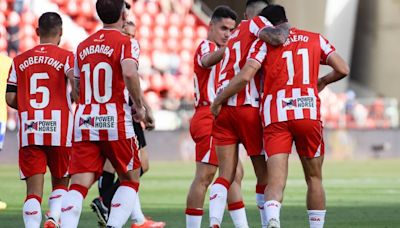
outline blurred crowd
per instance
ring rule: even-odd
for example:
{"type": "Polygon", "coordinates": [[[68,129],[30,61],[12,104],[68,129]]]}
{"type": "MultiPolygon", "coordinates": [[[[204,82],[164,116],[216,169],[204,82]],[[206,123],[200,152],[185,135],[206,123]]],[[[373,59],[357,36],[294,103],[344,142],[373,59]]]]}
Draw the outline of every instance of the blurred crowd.
{"type": "MultiPolygon", "coordinates": [[[[193,0],[127,0],[131,5],[131,15],[137,27],[136,37],[140,43],[141,51],[139,71],[142,78],[142,86],[146,98],[155,111],[155,115],[158,130],[171,130],[187,126],[192,113],[194,100],[193,75],[193,56],[198,43],[207,36],[207,28],[205,22],[201,21],[192,11],[193,0]]],[[[38,17],[45,11],[56,11],[62,14],[64,33],[61,46],[72,51],[79,42],[101,27],[94,8],[95,0],[0,0],[0,53],[4,53],[11,57],[32,47],[39,42],[35,32],[38,17]]],[[[322,113],[327,127],[334,128],[348,127],[353,128],[378,127],[389,128],[398,126],[397,102],[379,99],[369,102],[359,102],[353,93],[337,94],[328,91],[322,96],[323,102],[322,113]]],[[[9,129],[15,129],[15,114],[9,109],[9,129]]]]}

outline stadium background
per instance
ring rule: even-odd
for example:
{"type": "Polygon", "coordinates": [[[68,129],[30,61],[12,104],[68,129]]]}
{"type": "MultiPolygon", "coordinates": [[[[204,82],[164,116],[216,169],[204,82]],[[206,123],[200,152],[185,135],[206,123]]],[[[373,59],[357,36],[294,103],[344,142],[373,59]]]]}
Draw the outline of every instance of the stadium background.
{"type": "MultiPolygon", "coordinates": [[[[397,44],[400,36],[400,0],[275,0],[286,7],[289,20],[293,26],[323,33],[328,38],[351,65],[351,75],[344,81],[329,87],[322,95],[323,104],[322,111],[326,131],[327,163],[326,174],[333,179],[327,181],[328,189],[337,187],[333,198],[339,201],[356,196],[358,190],[366,192],[365,198],[356,198],[361,206],[371,197],[384,195],[382,204],[390,204],[386,209],[399,213],[400,185],[398,164],[400,156],[399,112],[398,101],[400,95],[399,82],[400,64],[397,64],[400,48],[397,44]],[[348,189],[350,183],[359,185],[348,189]],[[397,209],[390,208],[396,203],[397,209]]],[[[227,4],[242,15],[245,1],[233,0],[128,0],[132,5],[131,12],[137,26],[136,37],[141,45],[140,72],[145,96],[155,111],[156,131],[146,133],[152,166],[148,179],[148,192],[144,193],[143,205],[156,215],[167,217],[162,209],[157,211],[151,203],[160,204],[165,201],[154,198],[150,193],[157,194],[151,187],[157,187],[158,181],[166,179],[170,184],[182,177],[178,190],[166,187],[159,189],[176,195],[180,210],[176,211],[172,220],[183,221],[183,204],[193,171],[194,145],[188,133],[188,124],[193,111],[193,54],[198,43],[207,36],[208,17],[217,4],[227,4]],[[174,173],[174,168],[183,169],[184,177],[174,173]]],[[[3,55],[11,57],[34,46],[38,41],[35,32],[38,16],[47,11],[57,11],[62,15],[64,31],[61,46],[73,50],[78,43],[101,26],[93,9],[95,0],[0,0],[0,51],[3,55]]],[[[7,201],[7,197],[11,197],[10,212],[0,212],[0,217],[20,220],[19,211],[23,196],[23,183],[18,181],[17,161],[18,157],[17,148],[15,111],[1,107],[1,115],[8,113],[7,130],[4,149],[0,153],[0,198],[7,201]],[[3,184],[9,181],[11,188],[20,188],[21,195],[17,197],[3,184]]],[[[299,200],[295,206],[302,207],[304,187],[297,161],[293,158],[293,170],[287,191],[293,193],[293,198],[299,200]],[[295,183],[293,189],[288,188],[295,183]]],[[[400,220],[386,215],[377,220],[370,227],[400,227],[400,220]],[[378,221],[393,221],[386,225],[378,221]]],[[[251,191],[254,180],[251,170],[246,162],[246,180],[248,203],[253,204],[251,191]]],[[[364,214],[361,209],[359,222],[347,227],[355,227],[376,210],[366,210],[364,214]]],[[[9,68],[5,61],[0,61],[0,69],[9,68]]],[[[5,84],[3,74],[0,84],[5,84]]],[[[356,206],[350,200],[349,207],[356,206]]],[[[297,227],[295,222],[287,224],[297,227]]],[[[328,70],[323,68],[321,74],[328,70]]]]}

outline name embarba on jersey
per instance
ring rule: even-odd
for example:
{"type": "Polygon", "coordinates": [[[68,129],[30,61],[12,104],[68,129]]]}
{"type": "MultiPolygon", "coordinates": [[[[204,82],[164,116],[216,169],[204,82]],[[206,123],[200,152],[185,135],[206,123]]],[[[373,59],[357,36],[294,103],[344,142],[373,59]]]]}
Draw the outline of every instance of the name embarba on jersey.
{"type": "Polygon", "coordinates": [[[71,146],[72,133],[73,129],[73,116],[71,106],[71,101],[67,87],[68,83],[67,72],[73,69],[73,53],[51,44],[41,44],[15,57],[10,70],[7,85],[16,86],[17,92],[19,123],[19,142],[21,147],[32,145],[57,146],[71,146]]]}
{"type": "Polygon", "coordinates": [[[134,137],[135,133],[133,127],[131,109],[129,105],[129,93],[125,85],[123,77],[121,64],[125,61],[135,61],[137,65],[140,51],[137,41],[128,37],[117,30],[111,29],[101,29],[79,44],[75,57],[75,76],[79,78],[80,82],[80,99],[75,113],[74,126],[74,141],[112,141],[134,137]]]}

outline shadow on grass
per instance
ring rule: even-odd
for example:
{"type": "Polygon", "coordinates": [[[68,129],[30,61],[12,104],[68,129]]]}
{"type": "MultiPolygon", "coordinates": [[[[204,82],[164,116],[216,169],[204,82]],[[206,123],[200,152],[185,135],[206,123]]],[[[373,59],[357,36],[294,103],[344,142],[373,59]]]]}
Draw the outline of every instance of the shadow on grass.
{"type": "MultiPolygon", "coordinates": [[[[389,228],[400,227],[400,206],[394,204],[385,206],[377,205],[371,205],[348,207],[329,207],[325,227],[330,228],[338,227],[343,228],[349,227],[354,228],[360,227],[365,228],[389,228]]],[[[175,208],[167,209],[144,208],[145,213],[155,219],[167,222],[167,227],[174,228],[181,228],[185,227],[185,217],[183,213],[184,210],[175,208]]],[[[282,227],[287,228],[291,228],[308,227],[308,221],[306,212],[304,207],[286,206],[284,205],[281,216],[282,223],[282,227]]],[[[10,210],[0,211],[0,227],[8,228],[23,227],[23,223],[20,211],[10,210]]],[[[80,227],[91,228],[97,227],[96,218],[92,212],[85,210],[81,216],[80,227]]],[[[259,227],[259,215],[257,210],[253,208],[248,208],[247,212],[249,224],[251,228],[255,228],[259,227]]],[[[228,214],[225,212],[223,227],[233,227],[228,214]]],[[[208,221],[208,212],[203,217],[203,227],[207,227],[208,221]]],[[[129,225],[124,226],[129,228],[129,225]]]]}

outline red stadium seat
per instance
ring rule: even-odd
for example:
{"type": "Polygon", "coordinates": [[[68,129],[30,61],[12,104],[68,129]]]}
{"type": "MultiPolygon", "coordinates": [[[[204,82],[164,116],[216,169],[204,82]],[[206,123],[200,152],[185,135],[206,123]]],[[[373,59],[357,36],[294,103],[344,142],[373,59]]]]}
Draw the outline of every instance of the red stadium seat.
{"type": "Polygon", "coordinates": [[[158,26],[157,26],[152,30],[154,31],[153,35],[158,38],[164,38],[166,37],[166,33],[164,27],[158,26]]]}
{"type": "Polygon", "coordinates": [[[150,26],[148,27],[152,26],[153,22],[153,19],[151,15],[147,13],[145,13],[141,15],[140,20],[143,26],[150,26]]]}
{"type": "Polygon", "coordinates": [[[207,36],[208,30],[205,26],[201,26],[199,27],[198,27],[196,31],[197,35],[198,38],[205,39],[207,36]]]}
{"type": "Polygon", "coordinates": [[[192,26],[185,26],[182,31],[183,35],[186,38],[190,38],[191,40],[194,36],[195,32],[192,26]]]}
{"type": "Polygon", "coordinates": [[[148,2],[147,1],[146,8],[147,13],[149,13],[151,15],[155,15],[159,13],[159,5],[155,2],[150,2],[152,1],[148,2]]]}
{"type": "Polygon", "coordinates": [[[196,17],[192,14],[188,14],[187,16],[186,14],[184,21],[185,21],[185,25],[193,28],[196,24],[196,17]]]}
{"type": "Polygon", "coordinates": [[[168,23],[167,18],[164,14],[158,14],[157,16],[156,14],[155,21],[156,25],[159,26],[164,26],[168,23]]]}
{"type": "Polygon", "coordinates": [[[169,37],[173,38],[177,38],[180,37],[180,32],[179,28],[175,25],[171,25],[168,29],[168,33],[169,37]]]}

